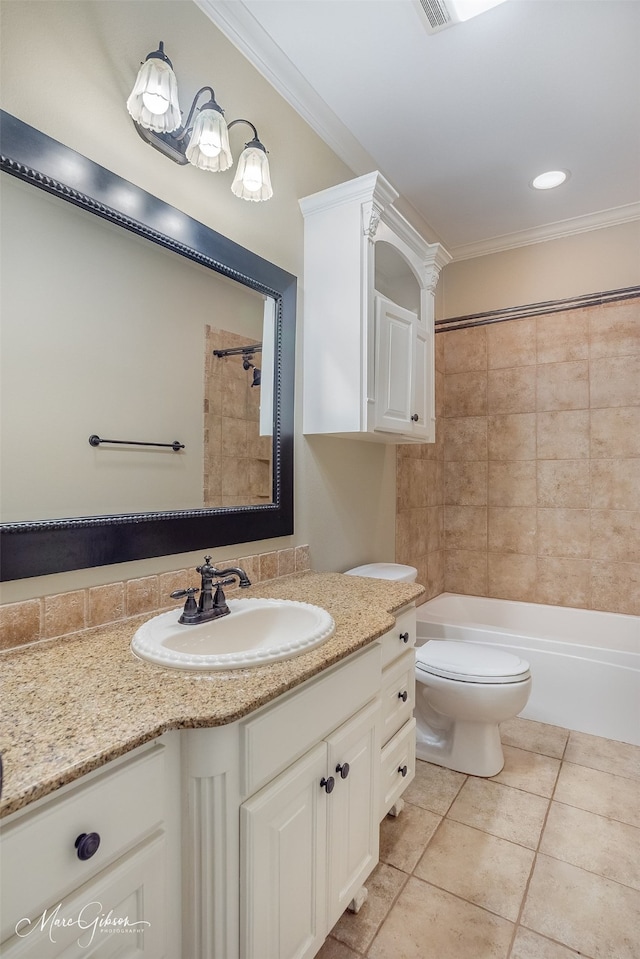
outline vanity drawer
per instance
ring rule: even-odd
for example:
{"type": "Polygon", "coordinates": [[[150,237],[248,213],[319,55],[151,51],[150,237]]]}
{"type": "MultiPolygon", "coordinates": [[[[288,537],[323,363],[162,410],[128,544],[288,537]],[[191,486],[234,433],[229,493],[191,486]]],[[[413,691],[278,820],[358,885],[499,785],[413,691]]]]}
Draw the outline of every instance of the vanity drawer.
{"type": "Polygon", "coordinates": [[[383,744],[388,742],[395,734],[412,716],[415,704],[415,650],[410,649],[384,670],[382,681],[382,731],[381,740],[383,744]]]}
{"type": "Polygon", "coordinates": [[[412,607],[397,615],[395,626],[384,635],[379,641],[382,651],[382,664],[383,668],[396,659],[409,649],[415,647],[416,635],[416,609],[412,607]]]}
{"type": "Polygon", "coordinates": [[[62,897],[87,881],[157,827],[164,819],[165,773],[165,746],[158,745],[73,789],[64,790],[62,794],[19,816],[3,829],[0,836],[2,919],[0,941],[14,933],[15,923],[22,918],[38,916],[43,909],[57,904],[62,897]],[[75,844],[80,835],[96,833],[100,836],[99,846],[90,858],[80,860],[75,844]]]}
{"type": "Polygon", "coordinates": [[[400,797],[415,776],[416,726],[416,721],[412,718],[383,749],[381,755],[381,775],[380,794],[381,798],[380,819],[382,820],[389,810],[400,797]]]}
{"type": "Polygon", "coordinates": [[[305,752],[332,732],[377,694],[380,688],[380,646],[375,643],[363,651],[355,654],[317,679],[310,680],[298,691],[293,692],[278,706],[268,706],[266,711],[245,722],[241,728],[241,759],[242,777],[241,790],[244,797],[250,796],[305,752]]]}

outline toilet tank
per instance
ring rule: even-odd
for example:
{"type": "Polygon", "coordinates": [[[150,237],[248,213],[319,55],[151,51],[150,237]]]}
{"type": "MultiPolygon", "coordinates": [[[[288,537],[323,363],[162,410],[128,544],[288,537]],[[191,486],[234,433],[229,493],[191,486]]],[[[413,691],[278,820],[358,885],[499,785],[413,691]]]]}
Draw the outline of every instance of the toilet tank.
{"type": "Polygon", "coordinates": [[[417,575],[417,569],[411,566],[393,563],[373,563],[355,567],[344,572],[348,575],[363,576],[361,577],[384,579],[399,582],[411,583],[416,581],[417,575]]]}

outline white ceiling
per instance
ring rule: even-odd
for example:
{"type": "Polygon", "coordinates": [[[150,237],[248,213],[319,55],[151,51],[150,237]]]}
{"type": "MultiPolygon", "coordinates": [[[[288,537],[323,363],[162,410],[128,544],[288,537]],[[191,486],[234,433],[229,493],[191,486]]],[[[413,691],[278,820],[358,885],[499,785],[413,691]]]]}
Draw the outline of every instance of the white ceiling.
{"type": "Polygon", "coordinates": [[[213,20],[357,174],[379,168],[458,259],[640,217],[640,0],[510,0],[474,19],[431,35],[427,32],[418,2],[409,0],[195,0],[213,20]],[[559,168],[571,171],[569,181],[557,190],[538,192],[528,186],[537,173],[559,168]]]}

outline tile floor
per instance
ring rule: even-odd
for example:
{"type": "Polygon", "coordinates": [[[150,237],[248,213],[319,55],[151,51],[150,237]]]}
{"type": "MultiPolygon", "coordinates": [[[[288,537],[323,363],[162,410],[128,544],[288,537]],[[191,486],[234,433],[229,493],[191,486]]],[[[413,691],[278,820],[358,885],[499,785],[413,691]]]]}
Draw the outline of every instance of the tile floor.
{"type": "Polygon", "coordinates": [[[603,959],[640,959],[640,748],[527,720],[515,719],[501,725],[506,762],[502,772],[488,781],[419,761],[416,778],[405,793],[406,808],[398,818],[386,817],[381,826],[380,862],[367,883],[369,898],[358,915],[343,914],[325,943],[317,959],[603,959]]]}

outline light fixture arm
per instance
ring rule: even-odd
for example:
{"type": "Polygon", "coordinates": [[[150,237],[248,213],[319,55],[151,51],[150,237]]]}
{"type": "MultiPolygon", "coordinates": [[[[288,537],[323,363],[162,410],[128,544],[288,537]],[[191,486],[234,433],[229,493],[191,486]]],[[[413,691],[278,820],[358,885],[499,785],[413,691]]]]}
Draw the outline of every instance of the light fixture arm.
{"type": "Polygon", "coordinates": [[[240,118],[234,120],[227,124],[229,130],[238,123],[244,123],[251,127],[253,132],[254,138],[245,145],[247,147],[255,147],[262,150],[266,153],[266,149],[259,139],[256,127],[250,121],[240,118]]]}
{"type": "Polygon", "coordinates": [[[224,115],[224,111],[219,106],[215,100],[215,94],[213,88],[209,86],[204,86],[195,94],[187,119],[181,129],[175,132],[172,136],[176,141],[182,141],[186,136],[190,130],[191,126],[191,122],[196,109],[198,99],[203,92],[207,91],[211,94],[208,102],[201,107],[201,109],[215,109],[224,115]]]}

